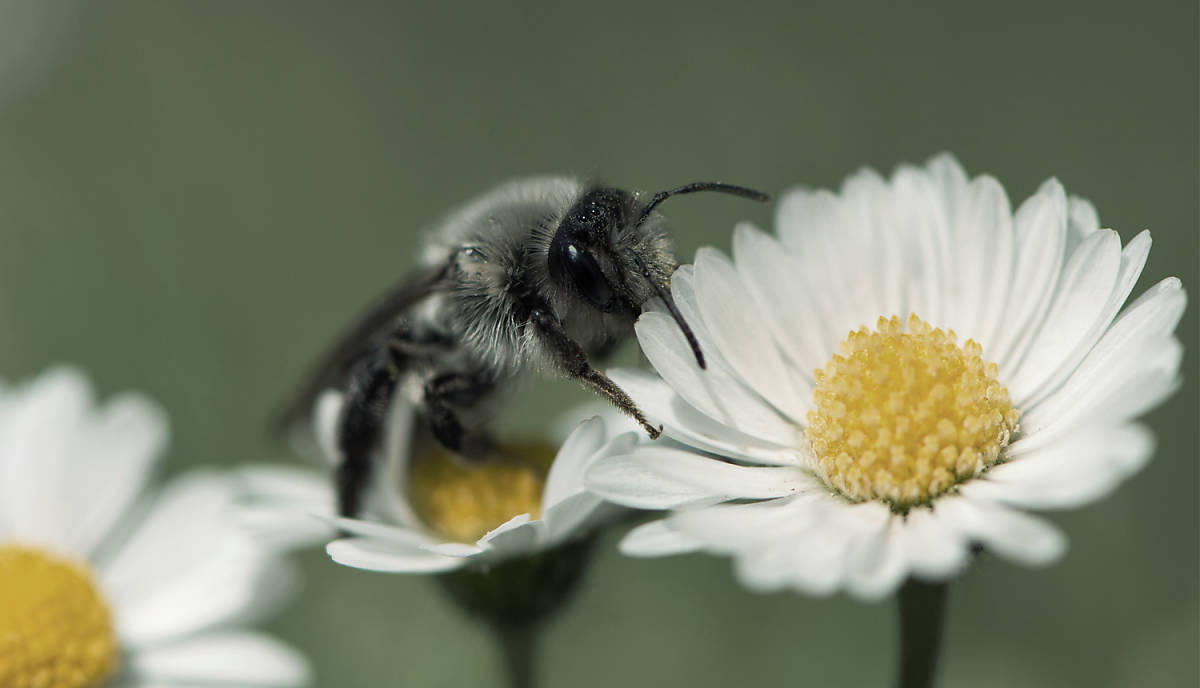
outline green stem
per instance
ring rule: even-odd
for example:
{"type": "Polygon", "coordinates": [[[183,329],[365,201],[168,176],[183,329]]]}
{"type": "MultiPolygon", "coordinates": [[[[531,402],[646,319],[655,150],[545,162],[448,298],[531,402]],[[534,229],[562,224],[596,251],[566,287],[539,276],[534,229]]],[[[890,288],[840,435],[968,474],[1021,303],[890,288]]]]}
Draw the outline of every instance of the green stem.
{"type": "Polygon", "coordinates": [[[945,582],[932,584],[910,578],[898,592],[900,632],[900,662],[897,686],[901,688],[932,688],[934,684],[944,624],[946,603],[949,584],[945,582]]]}
{"type": "Polygon", "coordinates": [[[491,631],[504,658],[511,688],[533,688],[535,684],[537,643],[542,628],[563,607],[577,587],[585,567],[592,537],[485,567],[460,569],[442,574],[437,579],[445,592],[464,612],[476,619],[491,631]]]}
{"type": "Polygon", "coordinates": [[[535,622],[534,623],[516,624],[493,625],[493,629],[503,655],[509,680],[509,688],[532,688],[536,685],[535,678],[535,666],[538,626],[535,622]]]}

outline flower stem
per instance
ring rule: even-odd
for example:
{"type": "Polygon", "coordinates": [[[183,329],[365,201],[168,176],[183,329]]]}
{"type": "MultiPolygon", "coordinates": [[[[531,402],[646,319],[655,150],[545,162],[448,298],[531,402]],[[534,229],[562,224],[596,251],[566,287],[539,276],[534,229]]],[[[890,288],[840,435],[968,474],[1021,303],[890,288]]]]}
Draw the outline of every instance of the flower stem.
{"type": "Polygon", "coordinates": [[[443,590],[461,609],[487,627],[493,635],[504,657],[511,688],[532,688],[535,684],[537,643],[541,630],[568,601],[580,582],[591,546],[592,537],[491,565],[450,571],[437,577],[443,590]]]}
{"type": "Polygon", "coordinates": [[[927,583],[911,578],[903,586],[898,594],[900,630],[900,655],[898,688],[932,688],[934,684],[944,623],[948,583],[927,583]]]}
{"type": "Polygon", "coordinates": [[[537,651],[538,631],[538,623],[516,624],[494,625],[493,629],[503,654],[509,680],[509,688],[532,688],[536,685],[535,676],[535,663],[537,651]]]}

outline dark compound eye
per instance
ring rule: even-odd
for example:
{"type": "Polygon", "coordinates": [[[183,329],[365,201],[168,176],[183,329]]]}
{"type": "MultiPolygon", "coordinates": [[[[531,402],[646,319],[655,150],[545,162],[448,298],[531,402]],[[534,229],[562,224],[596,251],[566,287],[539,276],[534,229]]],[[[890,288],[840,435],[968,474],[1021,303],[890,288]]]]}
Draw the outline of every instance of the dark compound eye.
{"type": "Polygon", "coordinates": [[[599,309],[607,312],[613,308],[613,295],[606,278],[595,259],[585,250],[573,241],[567,240],[555,240],[552,245],[548,258],[548,267],[552,277],[561,283],[567,277],[585,298],[599,309]]]}

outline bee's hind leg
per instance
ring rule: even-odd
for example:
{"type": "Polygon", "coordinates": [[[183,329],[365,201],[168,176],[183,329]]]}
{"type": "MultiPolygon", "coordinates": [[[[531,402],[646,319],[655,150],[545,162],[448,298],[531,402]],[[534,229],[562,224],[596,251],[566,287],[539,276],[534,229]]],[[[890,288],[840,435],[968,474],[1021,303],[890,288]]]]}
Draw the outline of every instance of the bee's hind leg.
{"type": "Polygon", "coordinates": [[[348,517],[357,516],[370,474],[373,454],[379,447],[395,391],[402,374],[409,366],[411,357],[431,349],[448,346],[446,337],[428,328],[419,328],[404,320],[398,321],[387,339],[351,367],[345,390],[345,402],[338,421],[337,442],[341,460],[336,472],[336,490],[339,514],[348,517]]]}
{"type": "Polygon", "coordinates": [[[494,383],[484,380],[477,376],[461,373],[447,373],[437,376],[426,383],[424,391],[425,408],[433,436],[445,448],[470,460],[482,459],[492,450],[492,443],[486,435],[475,432],[469,432],[464,428],[455,411],[454,406],[468,407],[476,404],[493,389],[494,383]]]}
{"type": "Polygon", "coordinates": [[[337,440],[341,461],[336,470],[336,491],[339,515],[346,517],[357,517],[371,468],[371,457],[379,445],[392,397],[399,378],[396,370],[384,356],[376,356],[362,362],[352,370],[345,394],[345,402],[338,421],[337,440]]]}

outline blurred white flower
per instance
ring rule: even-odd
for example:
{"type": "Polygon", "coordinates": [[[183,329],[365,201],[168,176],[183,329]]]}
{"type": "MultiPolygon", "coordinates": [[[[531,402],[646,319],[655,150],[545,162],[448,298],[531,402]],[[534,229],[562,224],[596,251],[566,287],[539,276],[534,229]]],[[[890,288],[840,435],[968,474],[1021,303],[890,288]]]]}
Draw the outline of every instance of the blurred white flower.
{"type": "Polygon", "coordinates": [[[24,386],[0,388],[0,685],[13,687],[174,686],[298,686],[307,682],[308,666],[296,652],[271,637],[241,628],[284,600],[291,578],[288,570],[229,519],[236,486],[231,478],[198,471],[173,481],[152,499],[145,491],[147,479],[167,439],[167,421],[160,409],[141,395],[125,394],[97,406],[86,378],[74,369],[55,369],[24,386]]]}
{"type": "MultiPolygon", "coordinates": [[[[261,466],[244,471],[247,502],[243,518],[247,525],[266,539],[293,546],[328,539],[327,552],[336,562],[359,569],[405,573],[441,573],[465,567],[480,567],[539,552],[584,536],[616,509],[582,487],[582,474],[599,456],[630,451],[639,437],[623,419],[593,417],[578,424],[557,449],[549,445],[503,446],[504,459],[470,465],[436,448],[414,454],[411,446],[413,414],[411,407],[398,400],[362,518],[337,518],[329,479],[314,470],[261,466]]],[[[339,393],[329,390],[318,401],[314,423],[317,439],[331,468],[338,462],[334,434],[343,399],[339,393]]]]}
{"type": "Polygon", "coordinates": [[[1100,498],[1144,464],[1153,452],[1152,435],[1132,419],[1165,399],[1177,387],[1182,345],[1171,335],[1186,304],[1179,280],[1165,278],[1118,315],[1147,260],[1151,237],[1144,231],[1122,248],[1117,232],[1099,228],[1096,211],[1051,178],[1013,213],[1003,187],[990,176],[969,179],[953,158],[940,155],[923,168],[901,167],[889,181],[868,170],[848,178],[840,194],[797,189],[781,199],[775,238],[745,224],[735,231],[732,260],[705,248],[673,277],[673,295],[710,360],[707,372],[698,369],[678,327],[664,313],[645,313],[635,328],[642,348],[659,374],[617,370],[610,374],[672,438],[692,449],[649,446],[598,461],[587,474],[588,487],[626,506],[670,511],[664,518],[633,530],[621,544],[625,553],[649,556],[700,550],[733,555],[742,583],[761,590],[789,588],[820,595],[843,589],[866,599],[888,594],[909,575],[937,581],[955,576],[966,563],[973,543],[1025,565],[1047,565],[1064,553],[1065,539],[1053,526],[1022,511],[1076,506],[1100,498]]]}

